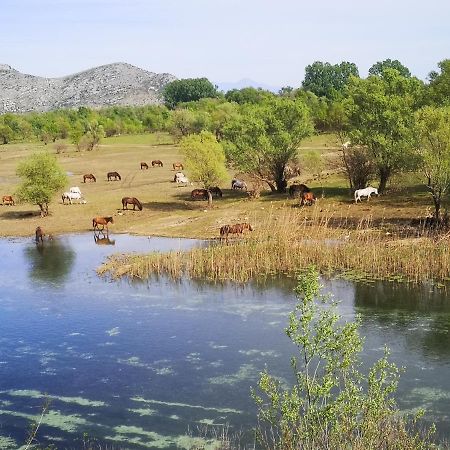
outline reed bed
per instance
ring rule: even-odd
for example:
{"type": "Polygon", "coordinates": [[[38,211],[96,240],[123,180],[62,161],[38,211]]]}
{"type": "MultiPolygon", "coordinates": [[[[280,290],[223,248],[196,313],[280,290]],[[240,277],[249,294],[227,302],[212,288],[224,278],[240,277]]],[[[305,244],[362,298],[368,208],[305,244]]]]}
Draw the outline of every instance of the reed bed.
{"type": "Polygon", "coordinates": [[[450,255],[448,235],[428,235],[422,230],[400,230],[387,232],[382,225],[374,228],[370,215],[353,225],[344,217],[335,217],[331,214],[319,214],[318,208],[309,208],[306,216],[304,208],[273,208],[267,215],[263,223],[256,224],[255,231],[233,241],[213,244],[205,248],[195,248],[184,252],[153,253],[145,255],[114,255],[98,269],[100,275],[108,274],[114,278],[123,276],[145,279],[153,275],[167,275],[175,279],[185,277],[223,281],[245,282],[252,278],[282,274],[291,275],[310,265],[314,265],[323,273],[369,279],[393,279],[415,282],[432,281],[441,282],[450,280],[450,255]]]}

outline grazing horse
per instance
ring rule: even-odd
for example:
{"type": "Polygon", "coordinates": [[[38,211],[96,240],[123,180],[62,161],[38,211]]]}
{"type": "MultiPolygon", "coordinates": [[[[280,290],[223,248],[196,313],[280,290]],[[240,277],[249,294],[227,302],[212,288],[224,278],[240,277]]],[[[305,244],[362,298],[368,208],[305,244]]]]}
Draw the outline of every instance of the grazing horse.
{"type": "Polygon", "coordinates": [[[128,210],[128,204],[132,204],[133,206],[133,210],[135,210],[136,205],[141,212],[143,207],[140,201],[137,198],[133,197],[125,197],[123,198],[122,199],[122,208],[123,210],[126,209],[128,210]]]}
{"type": "Polygon", "coordinates": [[[35,240],[36,244],[40,244],[39,243],[43,244],[44,240],[43,237],[44,239],[45,234],[43,229],[39,226],[38,226],[35,231],[35,240]]]}
{"type": "Polygon", "coordinates": [[[160,160],[154,160],[151,162],[152,166],[153,167],[157,166],[159,167],[163,167],[163,162],[160,160]]]}
{"type": "Polygon", "coordinates": [[[83,182],[86,183],[86,180],[90,180],[94,182],[96,182],[96,177],[92,174],[87,174],[83,175],[83,182]]]}
{"type": "Polygon", "coordinates": [[[179,178],[185,178],[185,175],[181,172],[180,171],[175,173],[173,181],[176,182],[177,182],[178,177],[179,178]]]}
{"type": "Polygon", "coordinates": [[[2,203],[3,205],[7,205],[14,206],[15,204],[13,197],[10,195],[6,195],[2,197],[2,203]]]}
{"type": "Polygon", "coordinates": [[[354,195],[355,203],[357,203],[359,199],[361,202],[361,197],[366,197],[367,195],[367,200],[369,201],[371,195],[374,194],[378,196],[378,191],[377,189],[370,186],[368,187],[363,189],[359,189],[354,192],[354,195]]]}
{"type": "Polygon", "coordinates": [[[208,200],[208,190],[204,189],[193,189],[191,193],[191,199],[194,200],[208,200]]]}
{"type": "Polygon", "coordinates": [[[81,194],[73,192],[64,192],[62,195],[62,201],[64,205],[65,203],[66,198],[69,202],[69,204],[72,204],[72,200],[79,200],[79,203],[86,203],[81,194]]]}
{"type": "Polygon", "coordinates": [[[145,162],[141,162],[140,164],[140,168],[141,170],[144,169],[149,169],[149,167],[147,163],[145,162]]]}
{"type": "Polygon", "coordinates": [[[239,224],[229,225],[225,225],[220,228],[220,240],[225,239],[228,243],[228,235],[231,234],[242,234],[246,230],[253,231],[253,230],[252,226],[248,223],[237,223],[239,224]]]}
{"type": "Polygon", "coordinates": [[[173,170],[176,171],[184,170],[184,167],[182,163],[178,162],[174,163],[173,164],[173,170]]]}
{"type": "Polygon", "coordinates": [[[102,231],[105,227],[106,226],[107,231],[108,229],[108,223],[114,224],[113,217],[96,217],[92,219],[92,225],[95,231],[96,229],[102,231]],[[100,230],[99,225],[102,225],[102,227],[100,230]]]}
{"type": "Polygon", "coordinates": [[[303,192],[301,199],[300,206],[305,206],[303,205],[310,206],[316,201],[316,198],[314,194],[310,191],[311,192],[303,192]]]}
{"type": "Polygon", "coordinates": [[[80,194],[78,195],[82,196],[80,188],[77,186],[73,186],[75,187],[70,187],[69,192],[71,193],[80,194]]]}
{"type": "Polygon", "coordinates": [[[243,181],[237,179],[233,179],[231,183],[231,188],[234,190],[240,189],[241,190],[246,190],[247,192],[247,184],[243,181]]]}
{"type": "Polygon", "coordinates": [[[114,178],[114,180],[121,180],[121,177],[119,173],[115,171],[113,172],[108,172],[107,175],[107,180],[110,181],[114,178]]]}
{"type": "Polygon", "coordinates": [[[304,184],[294,184],[289,187],[289,196],[292,198],[300,197],[302,196],[304,192],[309,192],[311,191],[309,187],[308,187],[304,184]]]}
{"type": "Polygon", "coordinates": [[[185,176],[181,176],[176,179],[176,183],[180,185],[183,184],[184,186],[188,186],[189,184],[193,185],[192,184],[189,179],[185,176]]]}
{"type": "Polygon", "coordinates": [[[218,186],[214,186],[216,187],[210,187],[209,190],[213,196],[222,198],[223,194],[221,190],[218,186]]]}

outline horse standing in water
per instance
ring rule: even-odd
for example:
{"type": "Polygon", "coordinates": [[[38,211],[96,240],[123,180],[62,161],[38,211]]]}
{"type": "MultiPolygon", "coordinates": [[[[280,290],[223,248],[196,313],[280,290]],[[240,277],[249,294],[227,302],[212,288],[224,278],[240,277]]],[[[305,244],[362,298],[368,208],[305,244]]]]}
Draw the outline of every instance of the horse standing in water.
{"type": "Polygon", "coordinates": [[[38,226],[35,231],[35,240],[36,244],[43,244],[45,234],[43,229],[39,226],[38,226]]]}
{"type": "Polygon", "coordinates": [[[114,224],[113,217],[96,217],[92,219],[92,225],[95,232],[96,228],[97,230],[101,231],[106,227],[107,232],[108,230],[108,223],[114,224]],[[99,225],[103,226],[100,230],[99,225]]]}
{"type": "Polygon", "coordinates": [[[133,210],[135,210],[136,205],[141,212],[143,207],[140,201],[137,198],[133,197],[125,197],[123,198],[122,199],[122,208],[123,210],[127,209],[128,211],[128,204],[132,204],[133,206],[133,210]]]}

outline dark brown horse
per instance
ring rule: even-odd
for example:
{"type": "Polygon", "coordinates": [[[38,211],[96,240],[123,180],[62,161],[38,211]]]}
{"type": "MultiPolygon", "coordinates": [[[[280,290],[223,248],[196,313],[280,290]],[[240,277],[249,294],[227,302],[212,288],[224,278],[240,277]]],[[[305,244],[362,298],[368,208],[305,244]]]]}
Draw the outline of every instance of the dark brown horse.
{"type": "Polygon", "coordinates": [[[2,197],[2,203],[3,205],[7,205],[14,206],[15,204],[13,197],[10,195],[6,195],[2,197]]]}
{"type": "Polygon", "coordinates": [[[176,171],[184,170],[184,167],[182,163],[178,162],[174,163],[173,164],[173,170],[176,171]]]}
{"type": "Polygon", "coordinates": [[[159,167],[163,167],[163,164],[161,160],[154,160],[151,162],[152,166],[153,167],[157,166],[159,167]]]}
{"type": "Polygon", "coordinates": [[[289,196],[292,198],[301,197],[305,192],[309,192],[311,191],[309,187],[308,187],[304,184],[294,184],[289,187],[289,196]]]}
{"type": "Polygon", "coordinates": [[[35,240],[36,244],[40,244],[39,243],[43,244],[45,234],[43,229],[39,226],[38,226],[35,231],[35,240]]]}
{"type": "Polygon", "coordinates": [[[215,187],[210,187],[209,190],[213,196],[222,198],[223,194],[221,190],[218,186],[213,186],[215,187]]]}
{"type": "Polygon", "coordinates": [[[101,231],[102,230],[106,227],[107,231],[108,229],[108,223],[114,224],[113,217],[96,217],[92,219],[92,225],[95,231],[96,229],[101,231]],[[103,226],[102,227],[100,230],[99,225],[103,226]]]}
{"type": "Polygon", "coordinates": [[[310,206],[316,201],[316,199],[315,195],[311,192],[304,192],[302,195],[301,199],[300,206],[305,206],[303,205],[310,206]]]}
{"type": "Polygon", "coordinates": [[[113,172],[108,172],[107,175],[107,180],[110,181],[114,178],[114,180],[121,180],[121,177],[119,173],[115,171],[113,172]]]}
{"type": "Polygon", "coordinates": [[[126,209],[128,210],[128,204],[132,204],[133,206],[133,210],[135,210],[136,205],[141,212],[143,207],[140,201],[137,198],[133,197],[125,197],[123,198],[122,199],[122,208],[123,210],[126,209]]]}
{"type": "Polygon", "coordinates": [[[204,189],[193,189],[191,193],[191,199],[194,200],[208,200],[208,190],[204,189]]]}
{"type": "Polygon", "coordinates": [[[92,174],[87,174],[83,175],[83,182],[86,183],[86,180],[91,180],[92,182],[96,182],[96,177],[92,174]]]}
{"type": "Polygon", "coordinates": [[[229,225],[225,225],[220,228],[220,239],[225,239],[228,243],[228,235],[231,234],[243,234],[245,230],[252,231],[253,231],[253,227],[248,223],[237,223],[239,224],[229,225]]]}
{"type": "Polygon", "coordinates": [[[144,169],[149,169],[149,167],[147,163],[145,162],[141,162],[140,164],[140,168],[141,170],[144,169]]]}

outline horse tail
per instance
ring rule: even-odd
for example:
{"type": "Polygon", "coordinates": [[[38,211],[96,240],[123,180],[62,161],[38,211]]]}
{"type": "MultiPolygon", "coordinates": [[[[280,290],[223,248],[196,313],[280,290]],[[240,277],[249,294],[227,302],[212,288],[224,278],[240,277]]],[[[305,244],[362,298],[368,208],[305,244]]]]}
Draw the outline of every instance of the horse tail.
{"type": "Polygon", "coordinates": [[[357,201],[357,190],[355,190],[354,195],[355,204],[357,201]]]}
{"type": "Polygon", "coordinates": [[[92,221],[92,225],[95,230],[95,227],[97,223],[95,218],[93,218],[92,221]]]}

